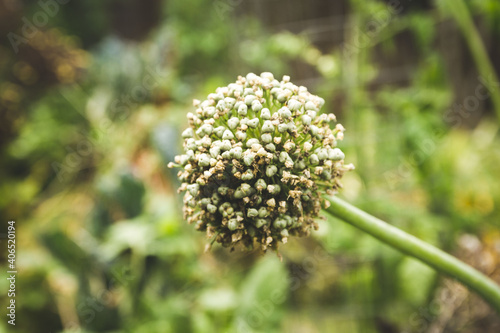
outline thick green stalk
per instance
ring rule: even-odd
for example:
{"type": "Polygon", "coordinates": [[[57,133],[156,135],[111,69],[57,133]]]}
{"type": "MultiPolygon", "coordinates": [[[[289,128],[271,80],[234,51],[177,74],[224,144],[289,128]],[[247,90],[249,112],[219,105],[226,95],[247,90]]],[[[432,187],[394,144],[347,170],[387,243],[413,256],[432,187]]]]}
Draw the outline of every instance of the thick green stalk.
{"type": "Polygon", "coordinates": [[[363,211],[336,197],[325,197],[331,204],[329,208],[325,209],[329,214],[342,220],[367,233],[394,248],[421,261],[437,270],[454,278],[478,294],[484,299],[500,314],[500,286],[486,276],[475,269],[454,257],[431,245],[363,211]]]}

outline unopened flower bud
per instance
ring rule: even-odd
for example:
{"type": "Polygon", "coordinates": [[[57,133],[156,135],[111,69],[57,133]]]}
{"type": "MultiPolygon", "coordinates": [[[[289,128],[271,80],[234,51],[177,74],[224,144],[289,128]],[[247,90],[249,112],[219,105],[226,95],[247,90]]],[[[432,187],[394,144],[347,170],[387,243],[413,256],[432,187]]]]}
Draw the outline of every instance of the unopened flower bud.
{"type": "Polygon", "coordinates": [[[253,208],[251,208],[247,210],[247,215],[249,218],[253,218],[258,216],[259,214],[258,215],[258,210],[253,208]]]}
{"type": "Polygon", "coordinates": [[[230,130],[226,130],[223,135],[222,138],[222,139],[226,140],[230,140],[234,139],[234,135],[233,134],[230,130]]]}
{"type": "Polygon", "coordinates": [[[214,129],[214,133],[220,138],[222,138],[223,134],[226,130],[227,129],[223,126],[220,126],[214,129]]]}
{"type": "Polygon", "coordinates": [[[262,191],[265,187],[266,189],[266,182],[262,179],[258,179],[255,184],[254,186],[258,191],[262,191]]]}
{"type": "Polygon", "coordinates": [[[241,179],[246,181],[250,180],[254,178],[254,176],[251,170],[246,170],[248,171],[245,171],[242,175],[241,179]]]}
{"type": "Polygon", "coordinates": [[[239,123],[239,118],[235,117],[232,117],[232,118],[228,120],[228,126],[229,128],[234,130],[237,127],[239,123]]]}
{"type": "Polygon", "coordinates": [[[267,133],[272,133],[274,131],[274,127],[271,122],[272,121],[266,120],[262,126],[262,132],[267,133]]]}
{"type": "Polygon", "coordinates": [[[264,108],[261,110],[261,114],[260,116],[263,120],[267,120],[271,119],[271,114],[269,109],[268,108],[264,108]]]}
{"type": "Polygon", "coordinates": [[[276,174],[278,170],[276,166],[272,165],[268,165],[270,166],[267,166],[266,170],[266,174],[268,177],[272,177],[276,174]]]}
{"type": "Polygon", "coordinates": [[[330,149],[328,152],[328,158],[333,161],[336,161],[343,160],[345,157],[344,153],[338,148],[333,148],[335,149],[330,149]]]}
{"type": "Polygon", "coordinates": [[[210,213],[215,214],[217,210],[217,207],[216,206],[212,204],[208,204],[207,207],[207,209],[210,213]]]}
{"type": "Polygon", "coordinates": [[[248,121],[247,120],[247,125],[252,128],[257,128],[257,127],[259,123],[259,119],[257,118],[253,118],[255,119],[252,119],[248,121]]]}
{"type": "Polygon", "coordinates": [[[187,128],[187,129],[183,131],[182,136],[184,138],[192,138],[194,135],[193,129],[191,128],[187,128]]]}
{"type": "Polygon", "coordinates": [[[210,165],[210,157],[206,154],[201,154],[199,157],[199,158],[198,162],[200,166],[205,167],[210,165]]]}
{"type": "Polygon", "coordinates": [[[271,143],[273,138],[272,139],[272,135],[268,133],[264,133],[266,134],[262,134],[261,138],[262,142],[266,143],[267,144],[271,143]]]}
{"type": "Polygon", "coordinates": [[[238,223],[237,219],[233,218],[231,219],[229,219],[228,224],[228,228],[233,231],[237,229],[239,225],[239,221],[238,223]]]}
{"type": "Polygon", "coordinates": [[[287,224],[285,220],[281,218],[277,218],[273,223],[273,226],[276,228],[281,229],[285,228],[287,224]]]}

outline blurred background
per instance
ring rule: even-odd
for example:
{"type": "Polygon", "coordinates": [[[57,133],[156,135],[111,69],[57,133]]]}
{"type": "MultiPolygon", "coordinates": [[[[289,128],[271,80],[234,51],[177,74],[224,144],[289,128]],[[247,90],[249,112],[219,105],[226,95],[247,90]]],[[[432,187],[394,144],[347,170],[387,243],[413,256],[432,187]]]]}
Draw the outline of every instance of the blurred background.
{"type": "Polygon", "coordinates": [[[281,248],[282,264],[275,254],[232,252],[217,246],[204,254],[206,238],[183,221],[175,174],[165,166],[182,149],[179,137],[194,98],[204,99],[207,94],[249,72],[271,71],[278,78],[285,74],[326,100],[325,112],[333,112],[348,131],[340,146],[346,153],[346,163],[354,163],[357,169],[345,176],[341,196],[369,212],[461,258],[500,282],[500,135],[500,2],[496,0],[389,0],[293,1],[279,0],[129,0],[43,1],[0,0],[0,143],[1,309],[0,332],[290,332],[500,332],[500,318],[488,306],[461,286],[335,219],[323,220],[312,237],[292,240],[281,248]],[[7,324],[6,233],[8,220],[17,221],[17,317],[15,330],[7,324]]]}

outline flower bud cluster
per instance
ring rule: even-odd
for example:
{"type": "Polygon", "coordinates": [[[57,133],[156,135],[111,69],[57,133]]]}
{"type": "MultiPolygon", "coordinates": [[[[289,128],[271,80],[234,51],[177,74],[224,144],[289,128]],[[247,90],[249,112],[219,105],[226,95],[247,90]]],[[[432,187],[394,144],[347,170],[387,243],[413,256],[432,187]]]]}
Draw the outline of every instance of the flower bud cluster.
{"type": "Polygon", "coordinates": [[[286,243],[289,236],[304,236],[310,233],[311,228],[317,228],[315,220],[325,202],[321,197],[321,192],[333,193],[341,186],[339,180],[345,171],[352,169],[352,165],[344,165],[344,153],[336,147],[337,141],[343,139],[344,128],[339,123],[332,128],[331,123],[336,121],[334,114],[319,114],[324,103],[323,99],[308,92],[307,88],[294,85],[286,75],[278,82],[271,73],[263,73],[259,76],[251,73],[224,87],[219,88],[203,101],[193,100],[196,111],[187,115],[189,126],[182,134],[184,141],[184,154],[175,157],[175,163],[170,163],[168,167],[179,167],[178,176],[182,184],[178,192],[184,192],[184,214],[189,223],[194,223],[197,229],[224,246],[233,247],[240,242],[250,249],[256,241],[264,251],[268,248],[277,249],[279,242],[286,243]]]}

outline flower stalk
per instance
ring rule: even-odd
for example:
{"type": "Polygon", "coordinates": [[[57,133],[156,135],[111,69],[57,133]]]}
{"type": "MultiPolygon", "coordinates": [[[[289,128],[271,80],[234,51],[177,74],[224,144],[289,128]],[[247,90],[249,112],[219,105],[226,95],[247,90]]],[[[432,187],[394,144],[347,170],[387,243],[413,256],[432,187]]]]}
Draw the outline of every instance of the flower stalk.
{"type": "Polygon", "coordinates": [[[324,210],[332,216],[338,218],[367,233],[388,245],[400,251],[405,254],[417,259],[440,272],[445,274],[459,281],[471,290],[474,291],[490,304],[500,314],[500,286],[492,280],[477,270],[456,258],[433,246],[357,208],[337,197],[324,196],[330,202],[330,206],[324,210]]]}

